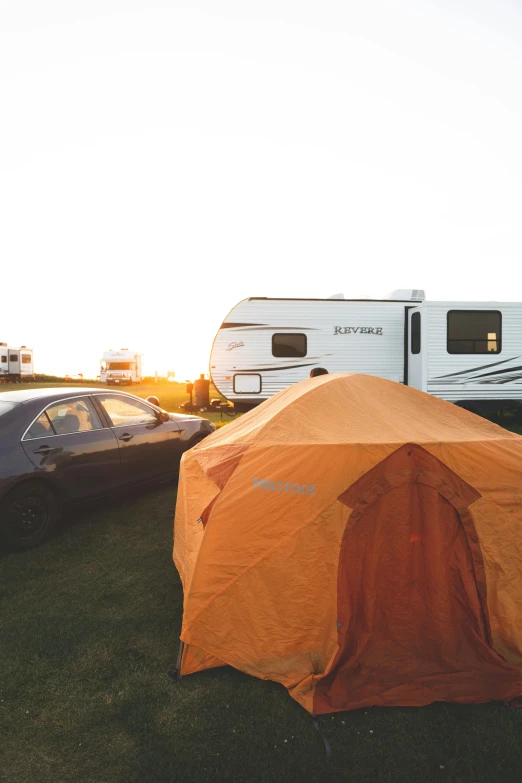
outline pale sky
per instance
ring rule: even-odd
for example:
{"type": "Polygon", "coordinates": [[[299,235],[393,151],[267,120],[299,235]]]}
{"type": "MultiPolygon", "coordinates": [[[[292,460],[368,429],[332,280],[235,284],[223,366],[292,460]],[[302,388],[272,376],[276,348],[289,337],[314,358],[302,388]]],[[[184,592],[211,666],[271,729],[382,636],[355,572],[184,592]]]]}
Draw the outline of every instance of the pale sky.
{"type": "Polygon", "coordinates": [[[213,336],[233,304],[248,296],[384,296],[395,288],[424,288],[430,300],[520,300],[522,237],[522,4],[505,0],[320,0],[28,0],[0,0],[0,341],[34,347],[37,372],[97,375],[102,350],[126,346],[144,353],[146,372],[173,370],[181,381],[207,370],[213,336]]]}

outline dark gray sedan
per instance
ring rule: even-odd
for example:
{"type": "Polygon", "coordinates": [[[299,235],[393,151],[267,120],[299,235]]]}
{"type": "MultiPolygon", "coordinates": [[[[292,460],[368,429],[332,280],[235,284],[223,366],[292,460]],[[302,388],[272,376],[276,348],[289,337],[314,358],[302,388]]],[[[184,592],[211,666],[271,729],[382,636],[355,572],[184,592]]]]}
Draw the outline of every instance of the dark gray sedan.
{"type": "Polygon", "coordinates": [[[182,453],[215,430],[215,425],[210,421],[194,416],[169,413],[154,405],[127,393],[97,388],[57,389],[29,389],[0,393],[0,538],[10,546],[28,549],[39,544],[50,535],[65,505],[104,495],[120,488],[135,486],[176,476],[182,453]]]}

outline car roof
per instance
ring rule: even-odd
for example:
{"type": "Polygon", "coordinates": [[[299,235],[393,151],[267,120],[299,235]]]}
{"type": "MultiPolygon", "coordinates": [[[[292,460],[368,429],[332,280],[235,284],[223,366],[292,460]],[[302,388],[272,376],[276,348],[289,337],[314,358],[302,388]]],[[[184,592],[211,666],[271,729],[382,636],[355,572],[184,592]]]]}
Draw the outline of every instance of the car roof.
{"type": "Polygon", "coordinates": [[[43,399],[51,400],[56,399],[63,399],[69,397],[73,397],[84,394],[90,394],[94,392],[102,392],[108,390],[98,387],[78,387],[73,388],[69,387],[25,388],[16,391],[0,392],[0,401],[19,403],[29,402],[34,400],[43,399]]]}

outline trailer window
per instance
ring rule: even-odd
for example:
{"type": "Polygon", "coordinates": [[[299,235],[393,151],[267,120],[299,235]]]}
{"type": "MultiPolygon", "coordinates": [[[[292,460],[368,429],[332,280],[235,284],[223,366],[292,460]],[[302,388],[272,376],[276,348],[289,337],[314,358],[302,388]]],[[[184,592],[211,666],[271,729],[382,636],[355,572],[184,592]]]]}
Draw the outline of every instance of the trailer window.
{"type": "Polygon", "coordinates": [[[107,364],[107,369],[110,370],[130,370],[132,366],[132,363],[128,362],[111,362],[107,364]]]}
{"type": "Polygon", "coordinates": [[[31,362],[31,355],[29,354],[22,354],[22,363],[25,364],[30,364],[31,362]]]}
{"type": "Polygon", "coordinates": [[[7,360],[7,355],[2,355],[0,358],[1,362],[3,363],[7,363],[8,359],[7,360]]]}
{"type": "Polygon", "coordinates": [[[486,311],[454,310],[447,313],[447,352],[453,354],[477,354],[500,353],[501,347],[502,318],[500,311],[486,311]]]}
{"type": "Polygon", "coordinates": [[[306,356],[307,352],[307,338],[305,334],[285,333],[277,333],[272,336],[272,353],[274,357],[282,358],[286,357],[301,358],[306,356]]]}
{"type": "Polygon", "coordinates": [[[421,350],[421,317],[419,312],[417,312],[412,314],[411,323],[411,354],[419,354],[421,350]]]}
{"type": "Polygon", "coordinates": [[[19,359],[18,355],[16,354],[10,354],[9,357],[9,361],[12,363],[18,363],[19,359]]]}

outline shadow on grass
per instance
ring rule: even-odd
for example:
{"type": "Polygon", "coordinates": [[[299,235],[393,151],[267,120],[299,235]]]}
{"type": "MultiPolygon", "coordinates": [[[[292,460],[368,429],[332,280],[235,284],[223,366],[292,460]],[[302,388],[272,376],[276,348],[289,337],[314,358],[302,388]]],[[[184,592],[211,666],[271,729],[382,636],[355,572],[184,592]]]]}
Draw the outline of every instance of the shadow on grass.
{"type": "MultiPolygon", "coordinates": [[[[37,549],[50,546],[54,540],[71,534],[76,526],[96,527],[105,514],[116,515],[130,513],[132,516],[134,504],[138,501],[146,501],[148,497],[154,502],[158,492],[164,490],[176,493],[179,475],[146,484],[119,489],[101,498],[90,498],[66,506],[52,536],[37,549]]],[[[0,542],[0,558],[7,556],[17,556],[22,557],[31,550],[10,550],[0,542]]],[[[175,499],[174,493],[172,513],[174,513],[175,499]]]]}

